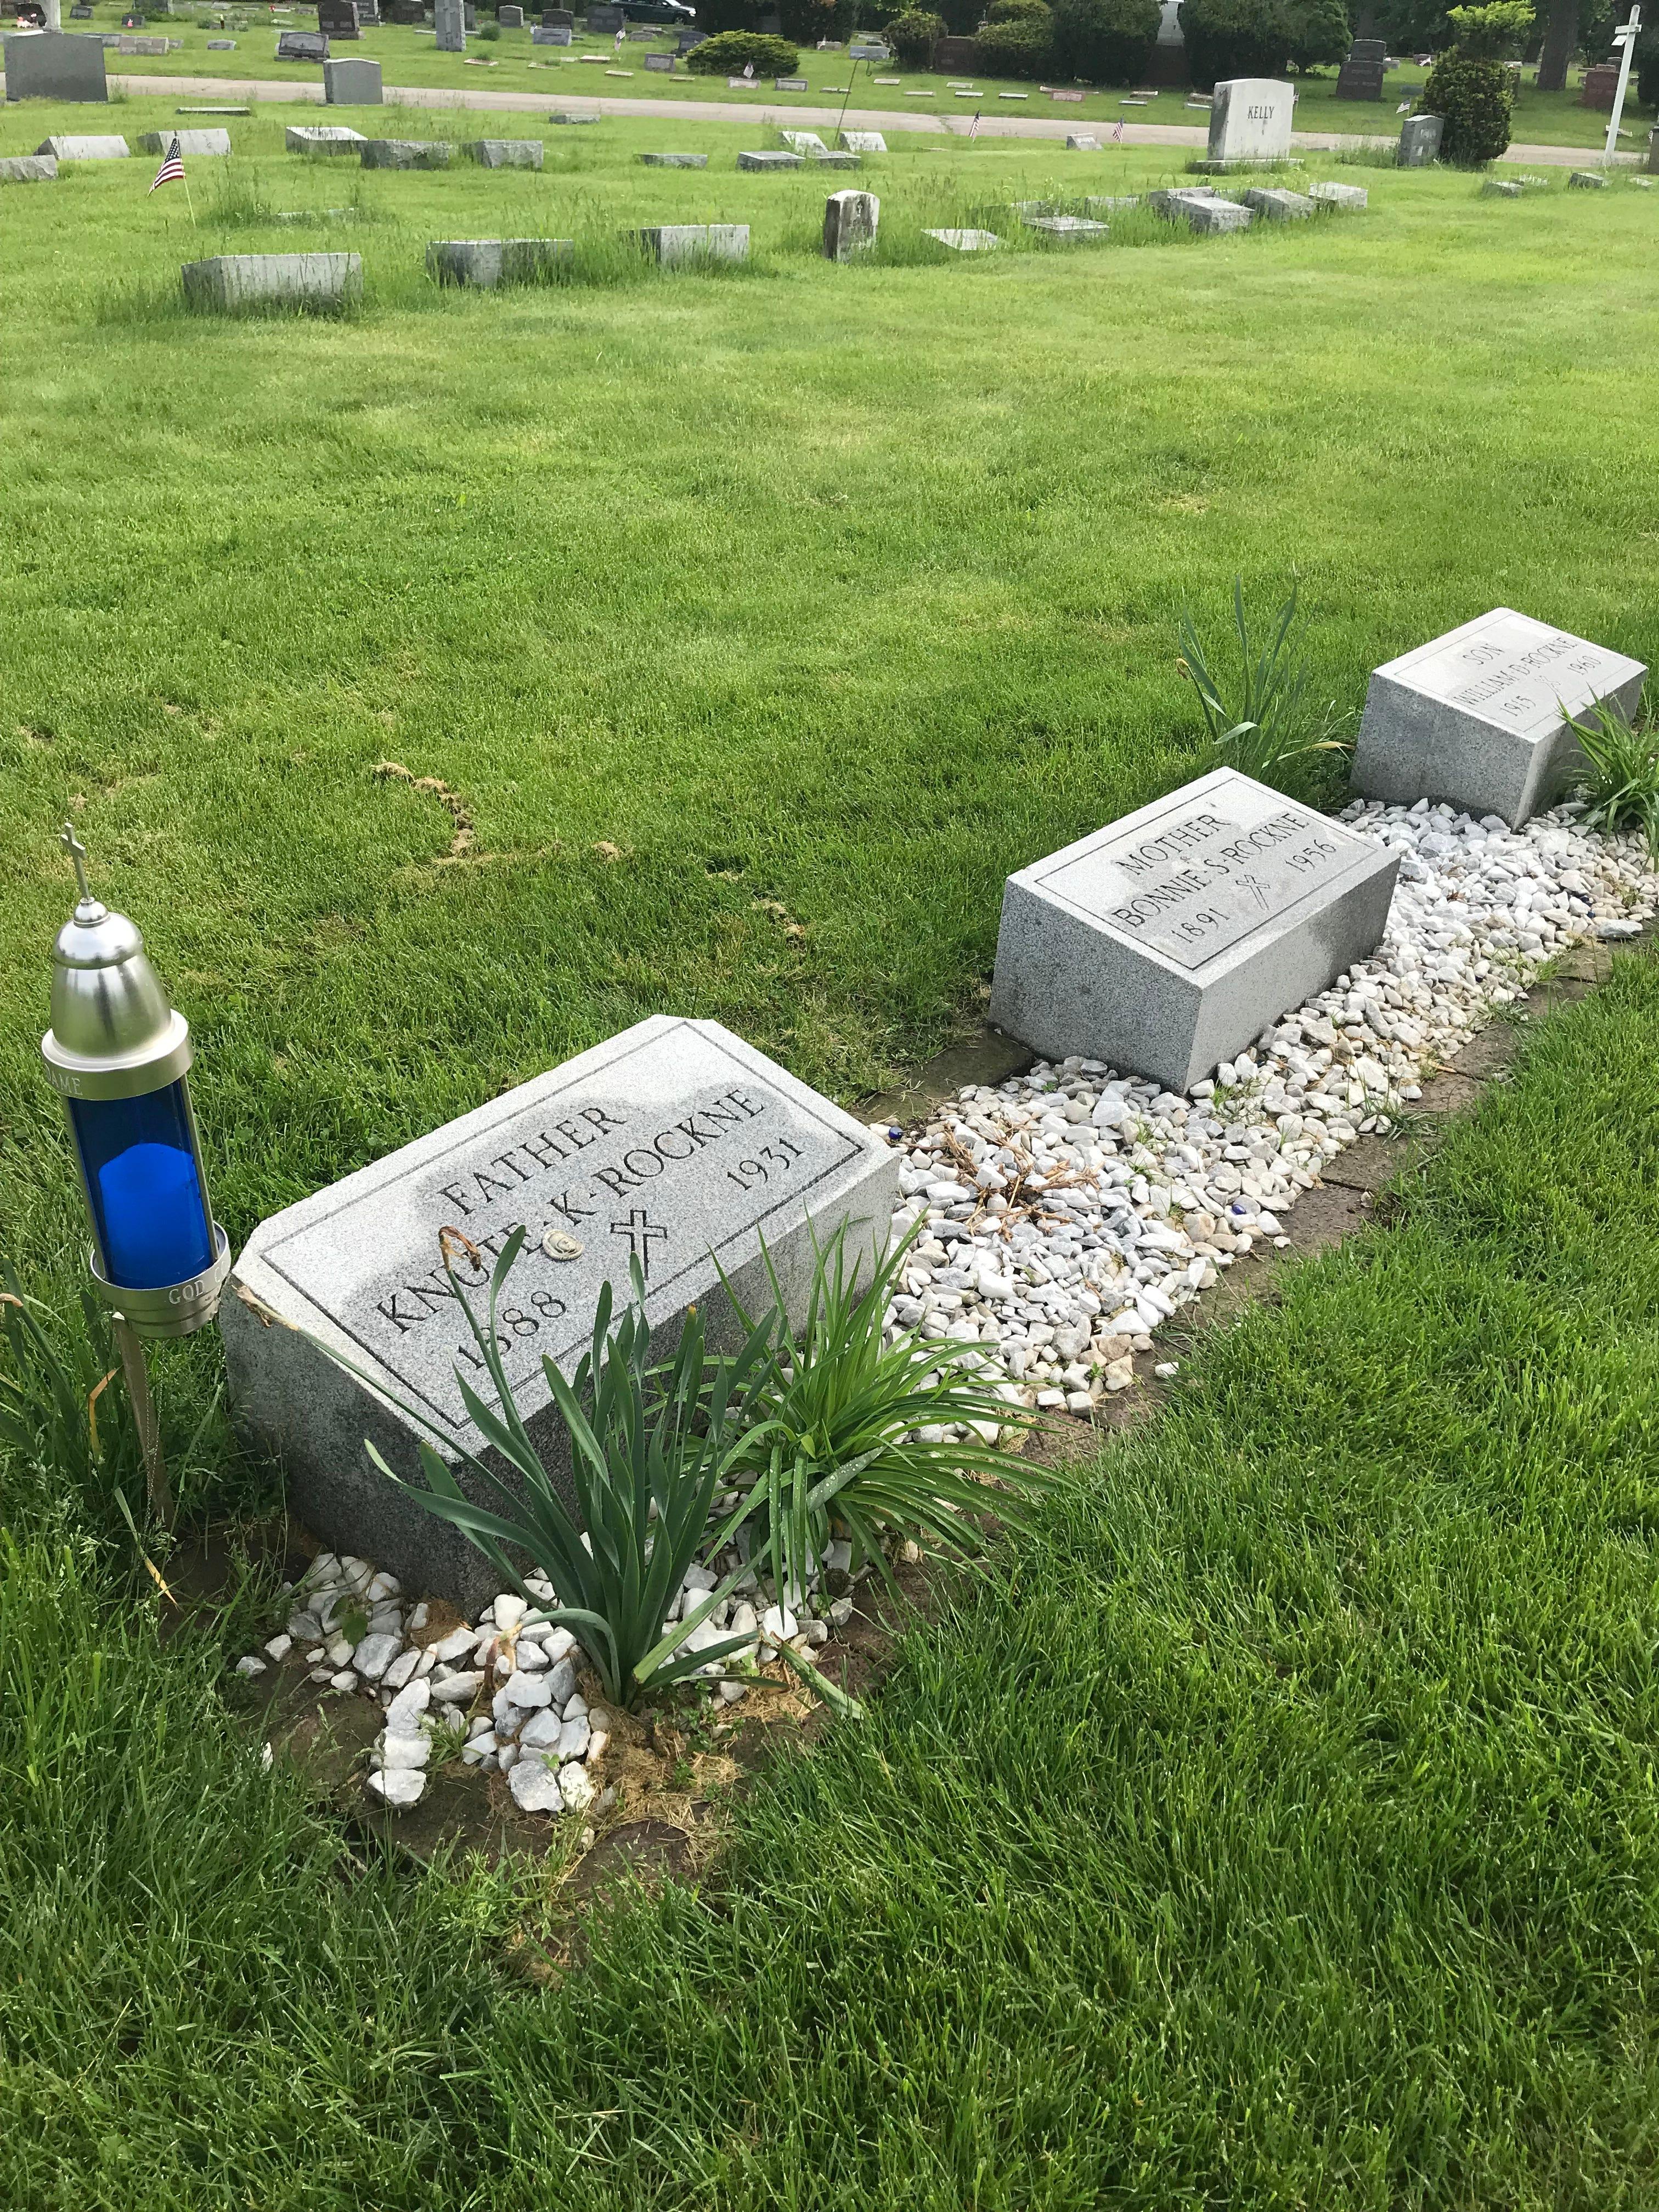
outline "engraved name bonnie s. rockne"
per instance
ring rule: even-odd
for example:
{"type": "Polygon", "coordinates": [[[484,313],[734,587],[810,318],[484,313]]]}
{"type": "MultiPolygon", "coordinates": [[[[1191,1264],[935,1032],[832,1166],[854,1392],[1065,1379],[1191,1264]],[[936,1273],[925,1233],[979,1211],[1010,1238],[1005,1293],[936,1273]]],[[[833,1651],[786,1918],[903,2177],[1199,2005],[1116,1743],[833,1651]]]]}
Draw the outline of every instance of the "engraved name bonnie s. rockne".
{"type": "Polygon", "coordinates": [[[992,1020],[1050,1058],[1081,1054],[1182,1089],[1375,946],[1385,924],[1398,858],[1343,825],[1231,769],[1219,769],[1010,877],[1006,886],[991,1006],[992,1020]]]}

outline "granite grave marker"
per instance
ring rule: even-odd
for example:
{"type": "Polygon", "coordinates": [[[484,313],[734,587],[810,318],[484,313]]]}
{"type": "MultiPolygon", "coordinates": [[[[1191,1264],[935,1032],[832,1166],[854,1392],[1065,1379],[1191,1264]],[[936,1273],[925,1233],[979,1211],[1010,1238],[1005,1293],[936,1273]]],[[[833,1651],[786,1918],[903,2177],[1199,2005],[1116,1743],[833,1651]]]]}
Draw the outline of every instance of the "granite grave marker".
{"type": "Polygon", "coordinates": [[[1400,855],[1229,768],[1218,769],[1011,877],[1006,886],[990,1012],[992,1021],[1048,1058],[1082,1054],[1182,1091],[1376,946],[1385,925],[1400,855]]]}
{"type": "Polygon", "coordinates": [[[1353,787],[1367,796],[1408,805],[1421,798],[1447,801],[1480,816],[1492,812],[1516,828],[1556,797],[1583,757],[1565,722],[1603,703],[1628,720],[1635,712],[1646,670],[1644,664],[1506,608],[1498,608],[1377,668],[1370,678],[1352,766],[1353,787]]]}
{"type": "MultiPolygon", "coordinates": [[[[671,1348],[689,1303],[703,1308],[716,1342],[733,1335],[720,1270],[752,1310],[767,1302],[763,1238],[791,1308],[799,1315],[819,1243],[848,1224],[849,1256],[888,1236],[899,1159],[856,1121],[715,1022],[656,1016],[262,1222],[242,1252],[220,1315],[237,1425],[252,1445],[283,1462],[292,1507],[327,1543],[374,1558],[410,1583],[476,1603],[496,1587],[487,1561],[377,1472],[363,1450],[368,1435],[400,1474],[419,1477],[412,1425],[388,1401],[412,1403],[477,1449],[455,1378],[458,1366],[486,1400],[495,1396],[441,1261],[440,1230],[459,1230],[477,1249],[485,1274],[519,1224],[529,1231],[497,1310],[506,1372],[532,1435],[556,1475],[567,1446],[541,1368],[544,1353],[568,1375],[589,1343],[596,1301],[606,1279],[623,1290],[635,1258],[644,1273],[647,1313],[661,1351],[671,1348]],[[332,1346],[369,1379],[346,1376],[307,1336],[332,1346]]],[[[455,1273],[471,1292],[482,1276],[459,1249],[455,1273]]]]}

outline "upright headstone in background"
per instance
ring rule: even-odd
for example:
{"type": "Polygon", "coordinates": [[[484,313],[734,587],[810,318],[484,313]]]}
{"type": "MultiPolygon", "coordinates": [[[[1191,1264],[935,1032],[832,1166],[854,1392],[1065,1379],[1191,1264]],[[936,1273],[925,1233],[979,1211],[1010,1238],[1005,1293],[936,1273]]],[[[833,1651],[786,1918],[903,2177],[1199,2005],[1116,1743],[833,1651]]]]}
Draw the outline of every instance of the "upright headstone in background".
{"type": "Polygon", "coordinates": [[[656,52],[644,57],[644,68],[649,73],[673,73],[676,64],[676,57],[656,52]]]}
{"type": "Polygon", "coordinates": [[[324,65],[325,100],[327,104],[352,105],[383,104],[382,65],[379,61],[365,56],[328,60],[324,65]]]}
{"type": "Polygon", "coordinates": [[[587,8],[586,26],[590,34],[610,35],[625,26],[626,18],[622,7],[612,4],[598,4],[587,8]]]}
{"type": "Polygon", "coordinates": [[[1584,73],[1579,103],[1583,106],[1610,113],[1616,100],[1620,69],[1618,64],[1604,64],[1587,69],[1584,73]]]}
{"type": "Polygon", "coordinates": [[[517,29],[524,27],[525,16],[522,6],[508,4],[503,0],[503,3],[497,8],[497,22],[502,29],[517,29]]]}
{"type": "Polygon", "coordinates": [[[845,261],[869,250],[875,244],[879,220],[879,200],[876,196],[862,191],[845,190],[830,196],[826,201],[823,234],[823,255],[835,261],[845,261]]]}
{"type": "Polygon", "coordinates": [[[1335,96],[1341,100],[1380,100],[1382,94],[1387,51],[1386,42],[1380,40],[1355,40],[1339,71],[1335,96]]]}
{"type": "Polygon", "coordinates": [[[1009,878],[1006,885],[990,1012],[992,1021],[1048,1058],[1079,1054],[1152,1078],[1181,1092],[1376,947],[1385,927],[1401,855],[1232,769],[1218,769],[1009,878]]]}
{"type": "Polygon", "coordinates": [[[319,33],[285,31],[279,35],[275,55],[276,59],[319,64],[326,61],[329,54],[329,42],[326,36],[319,33]]]}
{"type": "Polygon", "coordinates": [[[1402,123],[1397,155],[1398,166],[1413,167],[1430,165],[1438,158],[1443,131],[1443,118],[1435,114],[1411,115],[1402,123]]]}
{"type": "Polygon", "coordinates": [[[100,37],[49,32],[6,37],[3,42],[8,104],[32,97],[72,102],[105,102],[108,97],[104,46],[100,37]]]}
{"type": "Polygon", "coordinates": [[[1353,787],[1364,794],[1396,803],[1443,799],[1478,815],[1496,814],[1516,828],[1556,798],[1584,758],[1565,723],[1602,704],[1628,720],[1635,713],[1646,670],[1643,664],[1506,608],[1498,608],[1376,669],[1370,682],[1353,762],[1353,787]]]}
{"type": "Polygon", "coordinates": [[[558,26],[546,27],[538,26],[532,30],[532,45],[568,47],[573,44],[574,33],[570,28],[558,26]]]}
{"type": "Polygon", "coordinates": [[[356,40],[361,38],[361,20],[356,0],[318,0],[318,30],[331,39],[356,40]]]}
{"type": "Polygon", "coordinates": [[[541,26],[545,28],[562,27],[568,29],[574,29],[574,19],[573,11],[562,9],[550,9],[543,10],[540,19],[541,26]]]}
{"type": "MultiPolygon", "coordinates": [[[[460,1230],[490,1267],[515,1226],[528,1231],[497,1310],[507,1376],[532,1437],[557,1479],[568,1448],[544,1378],[544,1355],[568,1374],[589,1344],[596,1303],[607,1279],[626,1296],[630,1260],[638,1259],[657,1346],[671,1350],[688,1304],[702,1307],[716,1344],[733,1335],[721,1271],[751,1310],[768,1304],[767,1254],[789,1306],[799,1316],[811,1278],[814,1249],[847,1224],[849,1259],[888,1237],[899,1158],[840,1109],[714,1022],[655,1016],[261,1223],[241,1253],[220,1316],[237,1426],[255,1449],[282,1461],[294,1510],[328,1543],[375,1559],[408,1583],[473,1602],[493,1589],[492,1569],[462,1538],[379,1474],[363,1449],[368,1436],[398,1474],[419,1480],[415,1427],[391,1401],[416,1405],[488,1459],[454,1381],[458,1367],[487,1398],[494,1395],[441,1262],[440,1231],[460,1230]],[[310,1339],[333,1347],[368,1379],[347,1376],[310,1339]]],[[[457,1277],[475,1297],[477,1272],[456,1247],[457,1277]]]]}
{"type": "Polygon", "coordinates": [[[434,0],[435,46],[438,52],[465,53],[466,35],[463,0],[434,0]]]}
{"type": "Polygon", "coordinates": [[[1205,171],[1286,160],[1290,154],[1294,102],[1293,88],[1285,82],[1249,78],[1222,81],[1214,87],[1210,117],[1206,159],[1197,166],[1205,171]]]}

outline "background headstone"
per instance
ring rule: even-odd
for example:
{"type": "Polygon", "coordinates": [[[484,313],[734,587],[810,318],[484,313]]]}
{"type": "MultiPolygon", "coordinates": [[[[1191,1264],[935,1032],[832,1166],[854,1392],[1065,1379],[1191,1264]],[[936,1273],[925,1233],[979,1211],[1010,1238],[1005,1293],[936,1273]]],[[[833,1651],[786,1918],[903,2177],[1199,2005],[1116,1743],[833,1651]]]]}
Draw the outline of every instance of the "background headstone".
{"type": "Polygon", "coordinates": [[[1370,678],[1352,770],[1354,787],[1364,795],[1408,805],[1421,798],[1445,801],[1480,815],[1495,813],[1516,828],[1554,799],[1583,758],[1565,721],[1603,703],[1629,720],[1634,714],[1646,671],[1643,664],[1506,608],[1498,608],[1377,668],[1370,678]]]}
{"type": "Polygon", "coordinates": [[[544,282],[574,251],[573,240],[544,238],[434,241],[427,246],[427,272],[439,283],[492,289],[504,283],[544,282]]]}
{"type": "Polygon", "coordinates": [[[352,57],[329,60],[323,64],[325,103],[350,106],[383,104],[382,64],[368,57],[352,57]]]}
{"type": "Polygon", "coordinates": [[[49,154],[0,158],[0,183],[17,183],[56,180],[58,167],[56,158],[49,154]]]}
{"type": "Polygon", "coordinates": [[[1398,166],[1414,167],[1430,165],[1438,158],[1444,126],[1443,118],[1437,115],[1424,114],[1407,117],[1401,125],[1397,156],[1398,166]]]}
{"type": "Polygon", "coordinates": [[[560,26],[544,27],[538,26],[532,29],[532,45],[552,46],[568,47],[573,44],[574,33],[570,28],[560,26]]]}
{"type": "Polygon", "coordinates": [[[1206,165],[1281,161],[1290,156],[1294,100],[1293,88],[1286,82],[1265,79],[1241,78],[1219,82],[1214,88],[1209,125],[1206,165]]]}
{"type": "Polygon", "coordinates": [[[660,73],[673,73],[676,64],[676,57],[659,52],[653,52],[644,56],[644,67],[647,72],[660,73]]]}
{"type": "Polygon", "coordinates": [[[503,1],[503,4],[497,7],[497,21],[501,28],[520,28],[524,27],[525,16],[522,6],[507,3],[503,1]]]}
{"type": "Polygon", "coordinates": [[[356,40],[361,37],[361,20],[356,0],[318,0],[318,26],[319,33],[331,39],[356,40]]]}
{"type": "Polygon", "coordinates": [[[1281,221],[1310,218],[1316,213],[1316,203],[1307,196],[1288,189],[1253,187],[1243,193],[1243,204],[1268,220],[1281,221]]]}
{"type": "Polygon", "coordinates": [[[860,154],[886,154],[887,150],[884,135],[876,131],[843,130],[839,133],[842,149],[860,154]]]}
{"type": "Polygon", "coordinates": [[[1579,102],[1580,106],[1610,113],[1615,102],[1620,70],[1618,64],[1604,64],[1585,70],[1579,102]]]}
{"type": "Polygon", "coordinates": [[[740,151],[736,158],[738,170],[748,172],[769,172],[796,169],[804,166],[803,158],[799,153],[785,150],[768,150],[764,151],[740,151]]]}
{"type": "Polygon", "coordinates": [[[58,161],[70,160],[104,160],[129,158],[131,150],[124,137],[113,136],[58,135],[49,136],[36,150],[39,155],[52,156],[58,161]]]}
{"type": "Polygon", "coordinates": [[[3,42],[7,104],[32,97],[73,102],[104,102],[108,97],[104,44],[100,37],[49,32],[6,37],[3,42]]]}
{"type": "Polygon", "coordinates": [[[356,253],[315,253],[224,256],[182,265],[181,274],[185,298],[195,307],[228,312],[273,305],[335,311],[362,295],[362,261],[356,253]]]}
{"type": "Polygon", "coordinates": [[[641,153],[637,157],[640,165],[678,168],[706,168],[709,156],[703,153],[641,153]]]}
{"type": "Polygon", "coordinates": [[[465,53],[466,32],[463,0],[434,0],[434,16],[435,30],[436,50],[442,52],[465,53]]]}
{"type": "Polygon", "coordinates": [[[536,140],[487,139],[467,143],[462,150],[481,167],[494,169],[512,167],[539,170],[543,167],[544,150],[543,141],[536,140]]]}
{"type": "Polygon", "coordinates": [[[284,138],[286,150],[307,154],[357,155],[366,141],[364,135],[348,126],[337,125],[286,126],[284,138]]]}
{"type": "Polygon", "coordinates": [[[359,150],[362,167],[372,169],[428,170],[448,167],[453,158],[453,146],[450,142],[411,140],[365,139],[359,150]]]}
{"type": "Polygon", "coordinates": [[[823,255],[835,261],[843,261],[872,249],[877,238],[879,216],[879,200],[876,196],[861,191],[844,190],[830,196],[826,201],[823,233],[823,255]]]}
{"type": "Polygon", "coordinates": [[[219,128],[172,131],[167,131],[143,134],[138,142],[141,150],[159,155],[165,154],[176,138],[181,157],[224,158],[232,155],[232,143],[228,131],[219,128]]]}
{"type": "Polygon", "coordinates": [[[1081,1054],[1183,1091],[1375,948],[1385,926],[1401,855],[1236,771],[1222,768],[1009,878],[1006,884],[989,1018],[1048,1058],[1081,1054]]]}
{"type": "Polygon", "coordinates": [[[261,1223],[241,1253],[221,1316],[235,1421],[249,1443],[283,1462],[293,1509],[328,1543],[373,1557],[415,1588],[436,1589],[470,1605],[494,1589],[493,1569],[465,1540],[375,1472],[362,1447],[368,1435],[398,1473],[419,1478],[413,1431],[389,1400],[418,1402],[477,1449],[453,1376],[457,1367],[489,1389],[439,1259],[439,1229],[459,1227],[492,1262],[516,1224],[530,1231],[500,1303],[507,1375],[529,1431],[557,1480],[568,1449],[541,1369],[544,1353],[568,1374],[587,1346],[602,1284],[626,1286],[632,1255],[646,1272],[647,1312],[661,1353],[672,1348],[686,1305],[698,1304],[717,1346],[734,1335],[720,1271],[751,1309],[768,1301],[763,1238],[790,1308],[799,1315],[811,1277],[814,1248],[848,1224],[849,1257],[888,1234],[899,1158],[857,1122],[716,1023],[654,1017],[261,1223]],[[307,1340],[319,1337],[373,1379],[357,1382],[307,1340]]]}
{"type": "Polygon", "coordinates": [[[296,31],[284,31],[279,35],[275,55],[276,59],[314,64],[326,62],[329,53],[329,40],[323,33],[296,31]]]}
{"type": "Polygon", "coordinates": [[[624,26],[626,19],[621,7],[611,3],[589,6],[586,15],[586,27],[590,34],[611,34],[624,26]]]}
{"type": "Polygon", "coordinates": [[[729,224],[659,226],[641,228],[635,234],[647,252],[663,266],[678,266],[709,259],[746,260],[750,244],[749,225],[729,224]]]}
{"type": "Polygon", "coordinates": [[[1382,97],[1387,50],[1385,40],[1355,40],[1339,71],[1335,95],[1340,100],[1377,100],[1382,97]]]}

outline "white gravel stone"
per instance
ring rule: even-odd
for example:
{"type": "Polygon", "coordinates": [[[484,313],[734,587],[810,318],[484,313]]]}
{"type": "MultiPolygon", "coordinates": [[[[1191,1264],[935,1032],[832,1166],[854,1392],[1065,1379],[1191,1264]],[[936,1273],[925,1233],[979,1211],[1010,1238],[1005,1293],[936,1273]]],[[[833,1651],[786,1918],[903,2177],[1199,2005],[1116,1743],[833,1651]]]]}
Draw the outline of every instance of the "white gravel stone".
{"type": "Polygon", "coordinates": [[[280,1662],[285,1659],[293,1647],[294,1638],[289,1634],[280,1634],[270,1639],[263,1647],[264,1652],[272,1662],[280,1662]]]}
{"type": "Polygon", "coordinates": [[[481,1670],[465,1670],[453,1673],[443,1679],[434,1677],[430,1683],[430,1696],[434,1702],[447,1705],[463,1705],[470,1703],[483,1686],[484,1676],[481,1670]]]}
{"type": "Polygon", "coordinates": [[[495,1599],[492,1610],[495,1626],[501,1634],[508,1634],[517,1630],[528,1608],[526,1599],[515,1594],[502,1593],[495,1599]]]}
{"type": "Polygon", "coordinates": [[[390,1767],[372,1771],[367,1777],[368,1787],[391,1805],[406,1808],[416,1803],[424,1791],[426,1777],[420,1770],[406,1767],[390,1767]]]}
{"type": "Polygon", "coordinates": [[[438,1663],[453,1664],[477,1649],[480,1639],[478,1632],[468,1626],[461,1626],[428,1647],[438,1663]]]}
{"type": "Polygon", "coordinates": [[[565,1808],[561,1780],[540,1756],[528,1756],[514,1763],[509,1775],[508,1787],[516,1804],[524,1811],[557,1814],[565,1808]]]}
{"type": "Polygon", "coordinates": [[[418,1677],[398,1692],[387,1711],[386,1728],[391,1733],[407,1732],[414,1729],[421,1715],[427,1711],[432,1695],[430,1685],[426,1678],[418,1677]]]}
{"type": "Polygon", "coordinates": [[[520,1729],[519,1739],[521,1748],[527,1750],[545,1751],[556,1749],[560,1742],[565,1724],[557,1712],[550,1708],[544,1708],[532,1715],[520,1729]]]}
{"type": "Polygon", "coordinates": [[[387,1687],[394,1692],[403,1687],[414,1675],[422,1656],[418,1647],[410,1646],[399,1654],[380,1678],[383,1687],[387,1687]]]}
{"type": "Polygon", "coordinates": [[[376,1754],[381,1766],[387,1769],[397,1768],[424,1769],[428,1762],[432,1747],[429,1737],[416,1734],[385,1735],[376,1747],[376,1754]]]}
{"type": "Polygon", "coordinates": [[[504,1694],[514,1704],[520,1707],[534,1707],[548,1705],[551,1695],[552,1673],[529,1673],[516,1668],[504,1685],[504,1694]]]}
{"type": "Polygon", "coordinates": [[[557,1784],[565,1808],[579,1811],[585,1808],[596,1795],[595,1786],[581,1764],[573,1760],[559,1768],[557,1784]]]}
{"type": "Polygon", "coordinates": [[[264,1659],[255,1655],[247,1655],[238,1661],[234,1670],[238,1675],[251,1679],[263,1674],[267,1670],[267,1663],[264,1659]]]}
{"type": "Polygon", "coordinates": [[[399,1653],[401,1639],[398,1634],[372,1633],[364,1638],[353,1652],[351,1662],[356,1671],[368,1681],[380,1681],[399,1653]]]}

